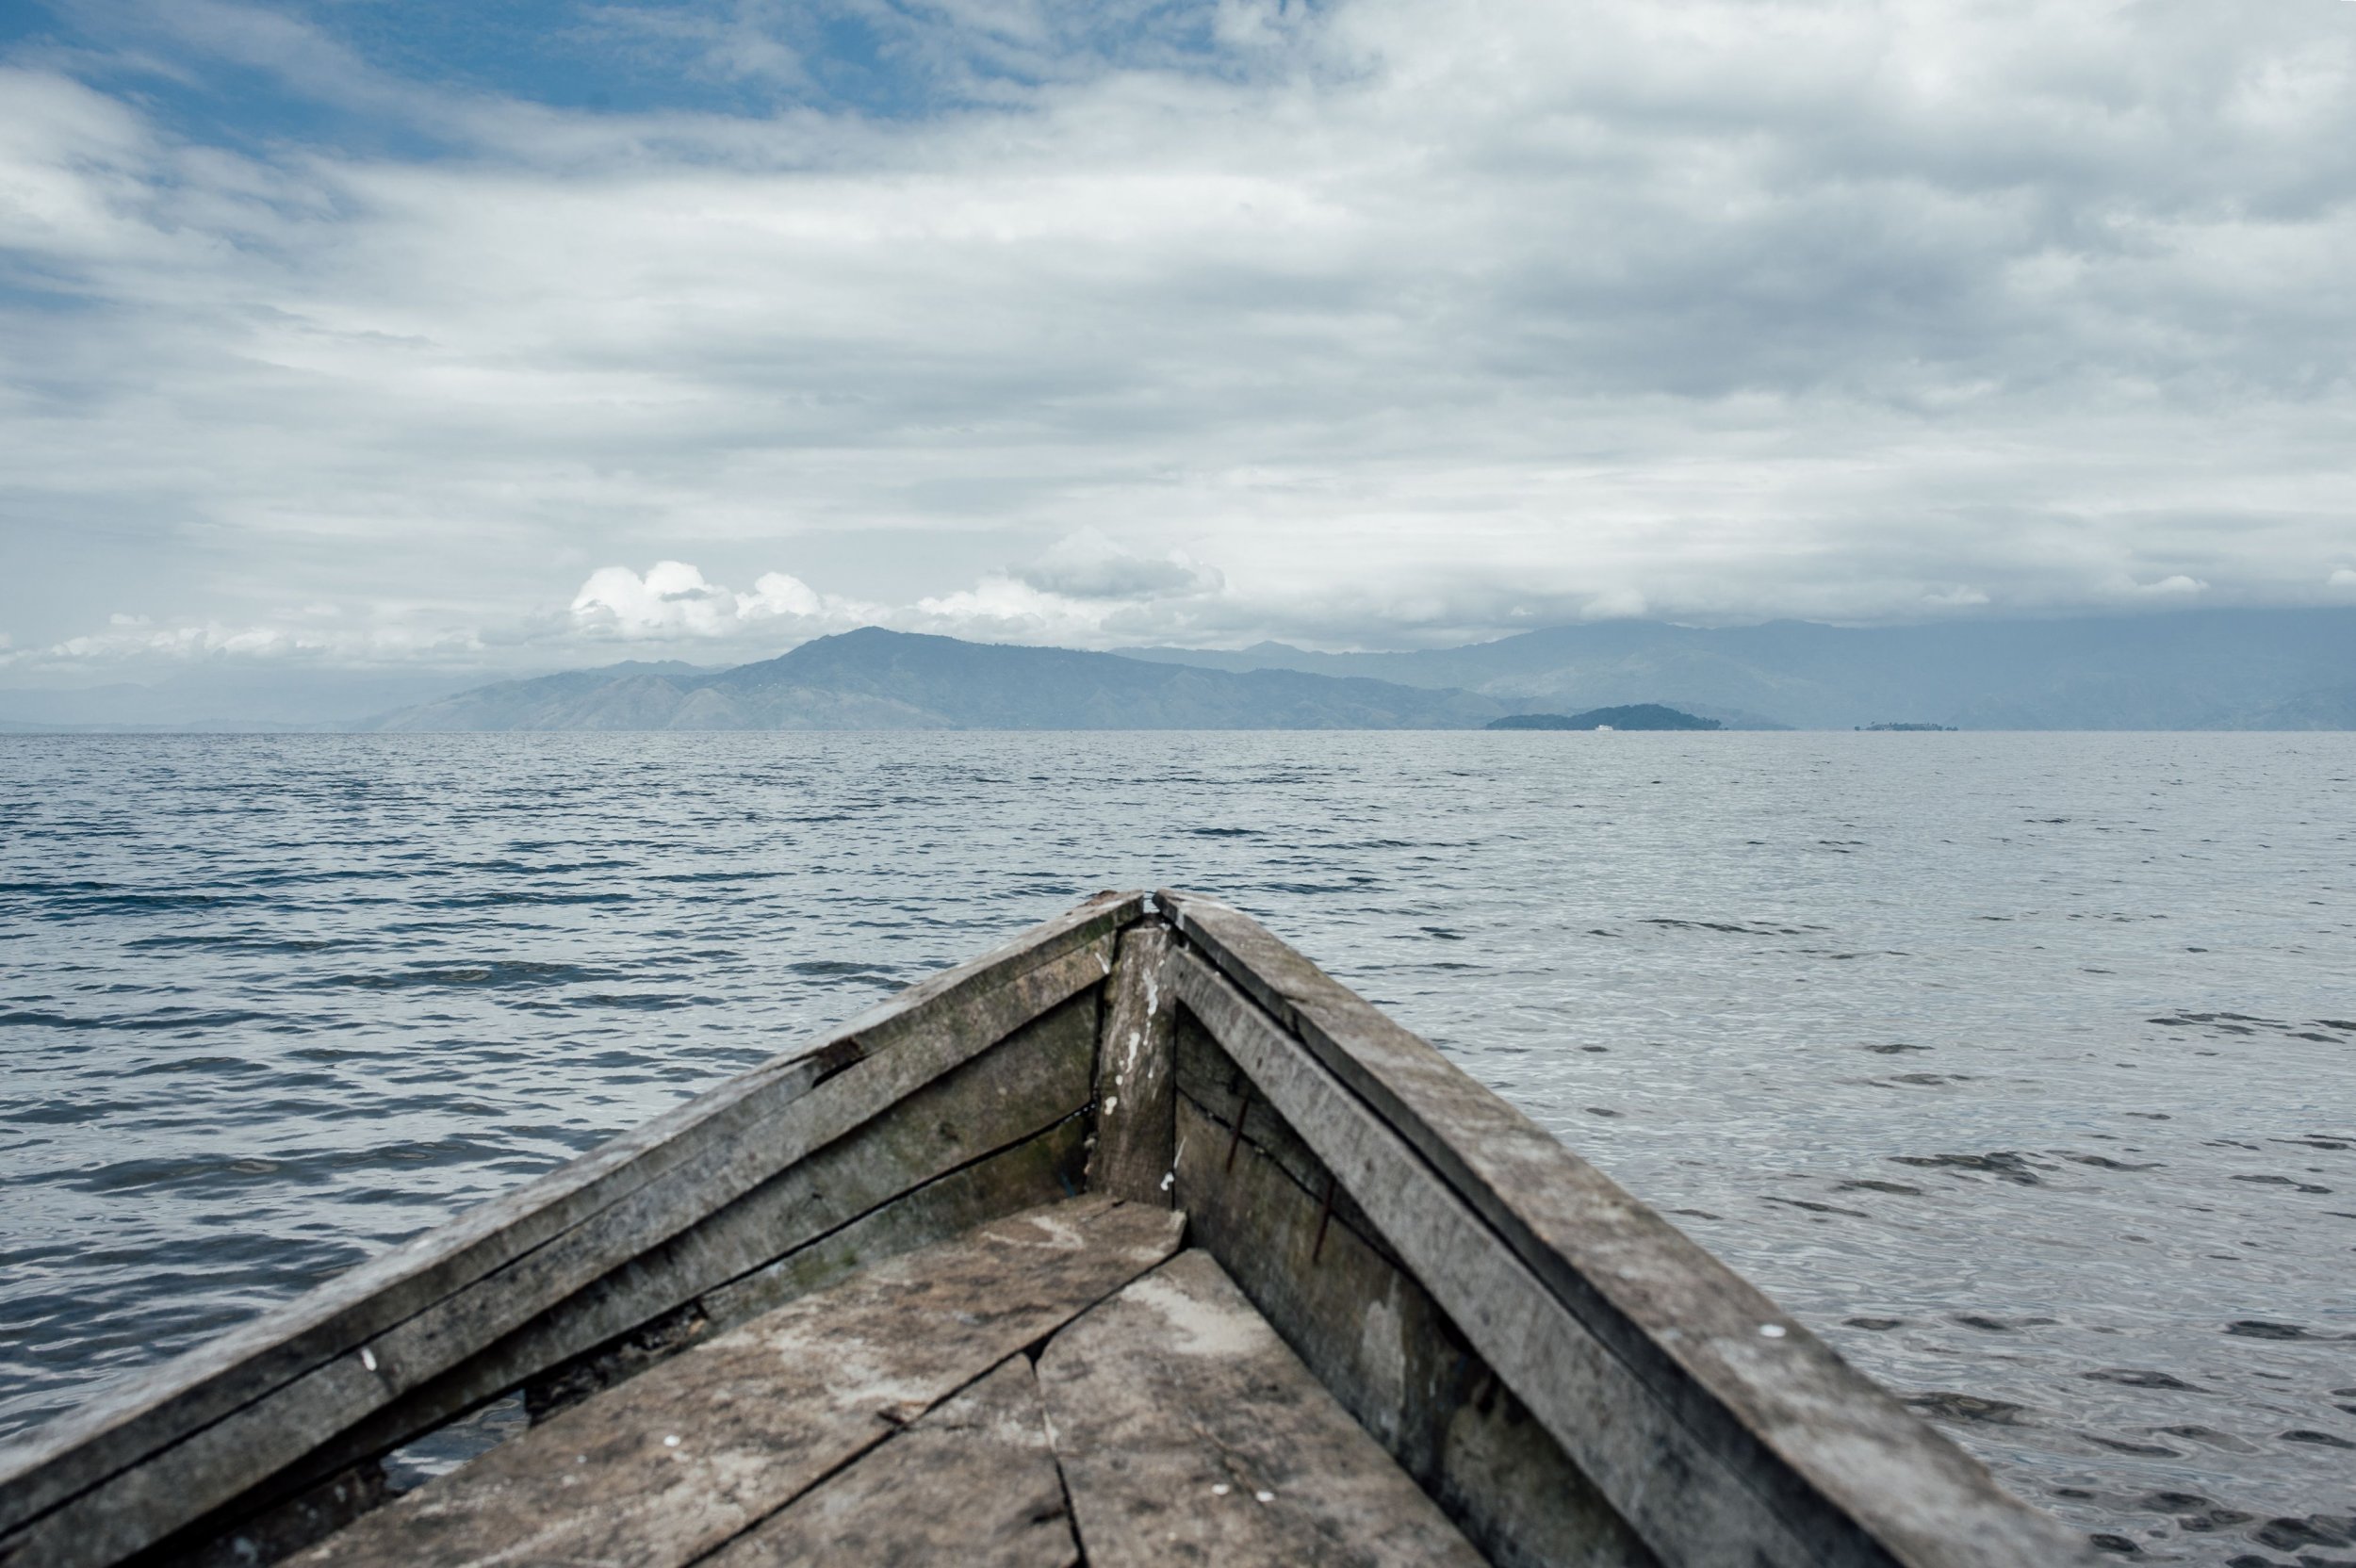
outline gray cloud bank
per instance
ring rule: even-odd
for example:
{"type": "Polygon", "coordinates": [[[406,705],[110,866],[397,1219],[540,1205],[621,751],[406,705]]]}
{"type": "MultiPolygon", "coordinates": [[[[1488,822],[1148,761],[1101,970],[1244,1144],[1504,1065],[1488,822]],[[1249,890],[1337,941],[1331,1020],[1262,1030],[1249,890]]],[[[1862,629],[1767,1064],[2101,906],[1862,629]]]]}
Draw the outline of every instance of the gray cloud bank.
{"type": "Polygon", "coordinates": [[[1232,1],[1204,13],[1210,54],[1159,62],[1066,50],[1044,22],[1023,47],[1060,66],[925,115],[887,121],[824,105],[747,116],[566,112],[388,75],[298,22],[209,2],[150,15],[179,71],[257,70],[377,122],[434,127],[432,155],[191,140],[120,86],[123,62],[34,41],[0,71],[0,628],[13,684],[210,660],[499,671],[622,657],[746,658],[864,621],[1000,641],[1234,645],[1270,635],[1327,647],[1427,645],[1595,617],[1902,619],[2191,605],[2355,603],[2356,5],[2288,0],[2228,11],[2184,4],[1349,3],[1308,10],[1232,1]]]}

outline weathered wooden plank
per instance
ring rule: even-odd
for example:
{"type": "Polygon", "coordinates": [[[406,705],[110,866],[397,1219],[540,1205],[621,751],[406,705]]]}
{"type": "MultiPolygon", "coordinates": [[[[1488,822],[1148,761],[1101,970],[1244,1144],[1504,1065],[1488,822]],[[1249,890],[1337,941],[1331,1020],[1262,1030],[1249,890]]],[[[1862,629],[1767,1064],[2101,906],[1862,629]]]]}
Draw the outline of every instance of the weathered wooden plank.
{"type": "MultiPolygon", "coordinates": [[[[1415,1280],[1323,1201],[1324,1177],[1314,1173],[1306,1184],[1249,1135],[1229,1165],[1232,1127],[1206,1115],[1183,1090],[1176,1109],[1181,1144],[1176,1189],[1188,1217],[1188,1242],[1210,1251],[1301,1361],[1497,1568],[1657,1568],[1657,1561],[1415,1280]]],[[[1264,1130],[1271,1119],[1263,1102],[1253,1110],[1264,1130]]]]}
{"type": "Polygon", "coordinates": [[[289,1560],[303,1567],[591,1561],[612,1568],[674,1568],[710,1552],[1170,1254],[1184,1224],[1180,1214],[1086,1197],[990,1224],[965,1236],[866,1268],[841,1284],[773,1311],[564,1412],[289,1560]]]}
{"type": "MultiPolygon", "coordinates": [[[[396,1393],[416,1385],[563,1300],[614,1267],[680,1233],[721,1205],[740,1199],[774,1174],[838,1138],[982,1053],[1009,1031],[1104,977],[1110,954],[1096,943],[1033,971],[982,999],[995,1004],[995,1017],[942,1021],[950,1026],[911,1036],[895,1051],[868,1057],[820,1085],[759,1128],[759,1136],[707,1150],[562,1236],[368,1342],[380,1375],[396,1393]]],[[[1093,1003],[1066,1013],[1084,1041],[1094,1024],[1093,1003]]],[[[1018,1054],[1007,1058],[1017,1075],[1029,1064],[1018,1054]]]]}
{"type": "Polygon", "coordinates": [[[256,1495],[190,1527],[198,1539],[221,1534],[252,1510],[401,1443],[605,1343],[686,1307],[689,1321],[665,1323],[663,1331],[615,1344],[598,1364],[573,1368],[579,1395],[641,1367],[671,1351],[840,1277],[856,1262],[942,1239],[979,1223],[1071,1196],[1096,1047],[1096,992],[1070,1000],[661,1247],[596,1282],[445,1375],[409,1392],[303,1457],[256,1495]]]}
{"type": "Polygon", "coordinates": [[[1089,1189],[1137,1201],[1168,1203],[1173,1162],[1171,1021],[1175,1010],[1169,998],[1165,972],[1172,939],[1167,926],[1141,923],[1122,933],[1107,994],[1099,1060],[1097,1101],[1097,1147],[1089,1164],[1089,1189]]]}
{"type": "Polygon", "coordinates": [[[1008,1215],[1078,1196],[1083,1191],[1086,1122],[1074,1116],[1001,1154],[958,1170],[709,1294],[703,1300],[714,1325],[725,1328],[830,1285],[867,1266],[956,1235],[1008,1215]]]}
{"type": "MultiPolygon", "coordinates": [[[[375,1336],[472,1281],[521,1256],[710,1147],[729,1145],[853,1063],[884,1053],[1025,972],[1104,939],[1141,916],[1142,894],[1105,892],[973,960],[927,979],[855,1019],[816,1044],[741,1075],[557,1170],[375,1258],[304,1297],[90,1400],[78,1410],[0,1446],[0,1536],[110,1476],[375,1336]]],[[[0,1562],[23,1544],[0,1537],[0,1562]]]]}
{"type": "Polygon", "coordinates": [[[1038,1371],[1082,1544],[1091,1568],[1173,1563],[1375,1565],[1479,1565],[1483,1560],[1409,1478],[1293,1355],[1206,1252],[1194,1248],[1142,1278],[1055,1335],[1039,1358],[1038,1371]]]}
{"type": "Polygon", "coordinates": [[[1015,1145],[900,1195],[664,1315],[657,1331],[616,1338],[526,1386],[535,1422],[744,1321],[840,1282],[866,1266],[954,1237],[985,1223],[1075,1197],[1082,1191],[1086,1120],[1076,1114],[1015,1145]]]}
{"type": "Polygon", "coordinates": [[[1698,1443],[1540,1283],[1419,1157],[1285,1032],[1196,955],[1185,952],[1172,963],[1177,994],[1250,1076],[1254,1086],[1360,1202],[1368,1218],[1470,1342],[1650,1547],[1667,1561],[1701,1568],[1803,1568],[1818,1562],[1873,1562],[1841,1542],[1823,1554],[1744,1486],[1739,1475],[1698,1443]]]}
{"type": "MultiPolygon", "coordinates": [[[[217,1337],[147,1374],[103,1392],[75,1411],[0,1446],[0,1529],[8,1529],[101,1479],[389,1327],[432,1299],[547,1239],[649,1173],[641,1162],[681,1128],[691,1103],[551,1173],[368,1261],[286,1306],[217,1337]]],[[[719,1119],[739,1123],[797,1098],[822,1079],[858,1058],[857,1042],[829,1041],[809,1052],[767,1064],[730,1085],[741,1091],[719,1119]]],[[[18,1542],[0,1539],[0,1562],[18,1542]]]]}
{"type": "Polygon", "coordinates": [[[1072,1568],[1080,1561],[1034,1375],[1028,1360],[1019,1355],[706,1560],[707,1568],[836,1568],[846,1563],[889,1568],[954,1563],[965,1568],[1072,1568]]]}
{"type": "Polygon", "coordinates": [[[1982,1466],[1910,1413],[1710,1254],[1434,1052],[1237,910],[1191,894],[1157,894],[1191,947],[1277,1021],[1433,1171],[1662,1412],[1822,1552],[1936,1568],[2095,1560],[2086,1544],[2002,1490],[1982,1466]]]}
{"type": "MultiPolygon", "coordinates": [[[[773,1177],[730,1204],[570,1296],[500,1343],[501,1356],[477,1356],[463,1365],[486,1395],[500,1391],[789,1255],[907,1191],[1046,1130],[1084,1108],[1088,1095],[1098,1008],[1092,989],[1061,1004],[991,1048],[773,1177]]],[[[727,1298],[733,1310],[704,1315],[719,1329],[783,1301],[783,1296],[756,1304],[740,1291],[727,1298]]],[[[996,1211],[1011,1212],[1067,1195],[1050,1191],[996,1211]]]]}
{"type": "MultiPolygon", "coordinates": [[[[658,1320],[651,1331],[607,1343],[526,1388],[538,1421],[753,1315],[838,1282],[867,1265],[960,1234],[984,1223],[1070,1198],[1080,1191],[1086,1152],[1084,1117],[1072,1115],[1032,1137],[917,1187],[658,1320]]],[[[276,1521],[285,1494],[304,1489],[312,1474],[333,1474],[355,1454],[374,1456],[514,1386],[518,1366],[557,1366],[556,1351],[572,1341],[533,1325],[440,1382],[420,1390],[315,1451],[265,1492],[243,1499],[190,1527],[179,1544],[166,1544],[165,1557],[238,1568],[275,1560],[329,1532],[306,1525],[310,1512],[301,1509],[284,1525],[276,1521]]]]}
{"type": "Polygon", "coordinates": [[[1255,1145],[1302,1188],[1330,1198],[1333,1220],[1348,1226],[1404,1272],[1359,1205],[1296,1133],[1252,1087],[1252,1081],[1210,1036],[1199,1019],[1182,1007],[1172,1035],[1179,1095],[1225,1126],[1228,1133],[1219,1148],[1222,1155],[1235,1152],[1239,1139],[1255,1145]]]}
{"type": "MultiPolygon", "coordinates": [[[[840,1037],[846,1059],[755,1119],[743,1098],[726,1101],[724,1112],[675,1134],[695,1152],[650,1148],[646,1159],[663,1168],[649,1179],[606,1192],[612,1200],[490,1272],[418,1306],[411,1278],[392,1291],[417,1308],[405,1319],[102,1479],[99,1484],[0,1542],[0,1564],[111,1563],[165,1538],[303,1458],[400,1396],[429,1382],[621,1262],[681,1231],[809,1152],[824,1145],[1072,995],[1101,982],[1109,970],[1114,938],[1106,931],[1039,965],[1011,964],[988,981],[936,993],[921,1013],[886,1013],[882,1036],[840,1037]]],[[[11,1500],[55,1489],[60,1476],[99,1462],[75,1447],[0,1489],[11,1500]]],[[[375,1302],[359,1302],[336,1321],[344,1327],[380,1315],[375,1302]]],[[[191,1390],[179,1416],[217,1397],[211,1383],[191,1390]]],[[[255,1369],[250,1362],[222,1374],[221,1384],[250,1383],[255,1369]]],[[[123,1436],[108,1430],[87,1446],[117,1452],[123,1436]]],[[[493,1235],[466,1254],[479,1264],[502,1238],[493,1235]]],[[[522,1228],[543,1231],[541,1209],[522,1228]]],[[[1117,900],[1089,920],[1128,907],[1117,900]]],[[[150,1434],[178,1417],[155,1416],[150,1434]]],[[[454,1228],[480,1229],[464,1216],[454,1228]]]]}

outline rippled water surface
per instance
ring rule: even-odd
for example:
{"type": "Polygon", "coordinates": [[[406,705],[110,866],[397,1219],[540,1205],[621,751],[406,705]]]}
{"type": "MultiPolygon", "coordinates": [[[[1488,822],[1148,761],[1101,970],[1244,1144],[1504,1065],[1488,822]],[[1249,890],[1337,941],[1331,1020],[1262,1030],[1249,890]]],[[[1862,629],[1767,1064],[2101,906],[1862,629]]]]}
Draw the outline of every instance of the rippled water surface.
{"type": "Polygon", "coordinates": [[[1258,914],[1732,1263],[2035,1498],[2119,1550],[2204,1563],[2344,1560],[2356,1500],[2356,736],[1228,734],[0,738],[0,1431],[22,1428],[567,1156],[1100,887],[1185,885],[1258,914]]]}

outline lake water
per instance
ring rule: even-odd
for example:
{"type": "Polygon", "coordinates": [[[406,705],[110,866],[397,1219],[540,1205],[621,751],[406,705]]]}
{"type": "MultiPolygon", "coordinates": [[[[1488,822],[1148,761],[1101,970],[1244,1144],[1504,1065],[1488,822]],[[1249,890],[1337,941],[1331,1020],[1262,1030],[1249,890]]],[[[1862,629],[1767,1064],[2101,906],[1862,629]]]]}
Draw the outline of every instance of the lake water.
{"type": "Polygon", "coordinates": [[[1261,917],[1710,1247],[2044,1507],[2151,1561],[2346,1561],[2356,1500],[2356,735],[973,734],[0,739],[0,1431],[21,1429],[650,1115],[1102,887],[1178,885],[1218,894],[1261,917]]]}

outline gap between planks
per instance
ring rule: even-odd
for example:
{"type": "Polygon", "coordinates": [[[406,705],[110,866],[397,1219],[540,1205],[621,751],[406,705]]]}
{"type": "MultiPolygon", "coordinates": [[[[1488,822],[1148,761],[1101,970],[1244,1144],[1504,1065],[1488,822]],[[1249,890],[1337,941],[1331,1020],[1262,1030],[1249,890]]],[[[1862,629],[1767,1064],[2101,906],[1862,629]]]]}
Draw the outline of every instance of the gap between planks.
{"type": "Polygon", "coordinates": [[[965,1235],[877,1264],[833,1287],[780,1307],[595,1396],[358,1522],[289,1562],[302,1568],[387,1568],[426,1560],[445,1565],[595,1560],[613,1568],[679,1568],[728,1543],[1166,1257],[1175,1249],[1185,1219],[1172,1211],[1085,1197],[982,1226],[965,1235]]]}

